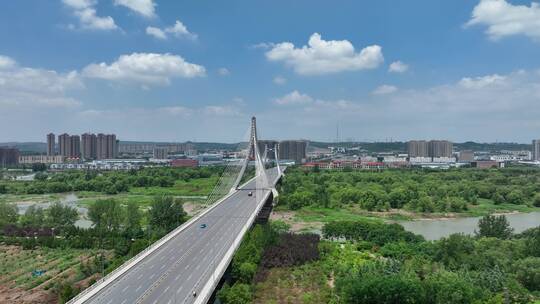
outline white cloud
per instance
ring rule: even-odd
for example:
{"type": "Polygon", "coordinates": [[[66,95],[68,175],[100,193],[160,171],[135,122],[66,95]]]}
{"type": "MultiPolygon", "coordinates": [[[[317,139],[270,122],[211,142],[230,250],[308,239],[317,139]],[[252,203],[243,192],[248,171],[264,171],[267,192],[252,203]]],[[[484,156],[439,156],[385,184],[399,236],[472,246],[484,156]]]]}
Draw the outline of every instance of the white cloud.
{"type": "Polygon", "coordinates": [[[226,76],[230,74],[230,72],[227,68],[221,67],[223,68],[218,69],[218,74],[222,76],[226,76]]]}
{"type": "Polygon", "coordinates": [[[473,10],[471,19],[465,26],[479,25],[483,25],[487,26],[486,34],[493,40],[497,40],[507,36],[518,35],[524,35],[530,38],[536,39],[540,39],[540,4],[532,1],[530,6],[522,5],[513,5],[505,0],[481,0],[477,6],[473,10]]]}
{"type": "Polygon", "coordinates": [[[197,35],[193,33],[189,32],[187,28],[181,21],[177,20],[173,26],[165,28],[165,32],[170,33],[177,37],[184,37],[192,39],[196,39],[197,35]]]}
{"type": "Polygon", "coordinates": [[[78,100],[66,96],[66,92],[73,89],[79,89],[84,87],[77,72],[73,71],[68,73],[59,73],[55,71],[25,67],[20,67],[12,58],[5,56],[0,56],[0,75],[0,104],[4,106],[26,107],[30,108],[35,107],[73,107],[81,104],[78,100]]]}
{"type": "Polygon", "coordinates": [[[103,62],[98,64],[91,64],[83,69],[82,74],[86,77],[103,79],[112,81],[127,82],[132,82],[149,85],[168,85],[171,78],[177,77],[184,78],[192,78],[205,76],[205,69],[203,66],[187,62],[181,56],[169,54],[143,53],[132,53],[132,54],[120,56],[117,60],[109,64],[103,62]]]}
{"type": "Polygon", "coordinates": [[[9,68],[15,66],[16,62],[12,59],[9,57],[0,55],[0,69],[9,68]]]}
{"type": "Polygon", "coordinates": [[[155,17],[155,8],[156,4],[151,0],[115,0],[113,4],[126,7],[131,10],[145,17],[155,17]]]}
{"type": "Polygon", "coordinates": [[[403,73],[407,71],[409,67],[408,65],[400,61],[396,61],[391,63],[388,70],[389,72],[398,73],[403,73]]]}
{"type": "Polygon", "coordinates": [[[284,42],[274,45],[271,50],[266,52],[267,59],[271,61],[283,62],[288,66],[292,67],[296,73],[303,75],[317,75],[377,68],[384,60],[381,47],[377,45],[367,46],[357,53],[353,45],[348,40],[335,41],[337,40],[326,41],[322,39],[320,34],[315,33],[309,38],[308,45],[297,49],[294,44],[289,42],[284,42]]]}
{"type": "Polygon", "coordinates": [[[146,29],[146,33],[157,38],[162,40],[167,39],[169,34],[174,36],[178,38],[186,38],[194,40],[197,39],[197,35],[188,31],[187,27],[180,21],[178,19],[173,26],[167,27],[165,29],[161,29],[156,27],[148,26],[146,29]]]}
{"type": "Polygon", "coordinates": [[[479,89],[484,88],[490,86],[497,86],[504,85],[507,77],[498,75],[499,74],[490,75],[473,78],[467,77],[463,78],[459,81],[459,85],[465,88],[472,89],[479,89]]]}
{"type": "Polygon", "coordinates": [[[372,94],[360,97],[337,98],[322,100],[313,95],[309,97],[310,102],[298,104],[294,111],[287,107],[275,106],[257,117],[261,124],[268,119],[267,125],[273,126],[273,136],[286,133],[290,138],[299,137],[310,137],[331,141],[335,136],[335,125],[338,120],[343,137],[354,136],[358,140],[381,140],[392,137],[396,140],[407,140],[413,137],[424,138],[446,138],[456,141],[472,140],[490,142],[498,141],[529,142],[540,128],[538,99],[540,101],[540,72],[532,71],[517,71],[509,74],[489,75],[478,77],[465,77],[454,82],[421,89],[407,89],[399,88],[399,94],[378,95],[372,94]]]}
{"type": "Polygon", "coordinates": [[[315,100],[307,94],[303,94],[296,90],[295,90],[290,93],[282,97],[274,99],[274,102],[279,105],[296,105],[307,104],[312,102],[315,100]]]}
{"type": "Polygon", "coordinates": [[[103,17],[97,16],[96,10],[94,7],[97,1],[89,0],[62,0],[65,5],[73,10],[73,14],[78,17],[81,28],[85,29],[100,30],[112,30],[119,29],[113,18],[109,16],[103,17]]]}
{"type": "Polygon", "coordinates": [[[381,95],[390,94],[395,92],[399,89],[397,87],[390,85],[382,85],[378,87],[372,92],[372,94],[377,95],[381,95]]]}
{"type": "Polygon", "coordinates": [[[146,34],[150,35],[156,38],[164,40],[168,38],[167,37],[165,33],[160,29],[156,27],[154,27],[148,26],[146,29],[146,34]]]}
{"type": "Polygon", "coordinates": [[[274,76],[273,82],[278,85],[282,85],[286,83],[287,81],[287,79],[281,76],[276,76],[275,78],[274,76]]]}

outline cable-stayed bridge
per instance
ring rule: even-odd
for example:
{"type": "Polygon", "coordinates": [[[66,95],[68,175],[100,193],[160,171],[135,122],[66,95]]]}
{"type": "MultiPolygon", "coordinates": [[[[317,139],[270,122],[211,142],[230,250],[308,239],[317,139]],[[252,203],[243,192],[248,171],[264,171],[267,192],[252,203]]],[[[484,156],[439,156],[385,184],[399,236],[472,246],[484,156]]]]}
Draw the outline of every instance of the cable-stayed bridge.
{"type": "Polygon", "coordinates": [[[244,235],[252,225],[263,206],[271,202],[273,196],[277,194],[274,187],[283,174],[279,166],[277,149],[274,149],[277,167],[265,169],[267,149],[261,155],[257,142],[256,120],[252,118],[248,143],[243,160],[229,164],[208,199],[209,207],[204,211],[179,227],[82,292],[68,303],[87,304],[169,303],[207,303],[229,264],[244,235]],[[255,163],[255,177],[240,185],[249,163],[255,163]]]}

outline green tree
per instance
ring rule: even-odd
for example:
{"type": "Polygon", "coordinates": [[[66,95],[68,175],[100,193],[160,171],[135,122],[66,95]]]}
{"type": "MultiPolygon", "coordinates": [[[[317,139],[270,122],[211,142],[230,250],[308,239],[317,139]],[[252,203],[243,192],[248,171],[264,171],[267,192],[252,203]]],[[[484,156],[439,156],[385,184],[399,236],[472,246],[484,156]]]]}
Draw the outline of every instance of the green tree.
{"type": "Polygon", "coordinates": [[[420,280],[413,276],[408,276],[400,274],[385,275],[368,273],[358,276],[346,276],[338,279],[336,283],[336,288],[344,303],[373,304],[389,304],[412,303],[425,303],[425,291],[420,280]]]}
{"type": "Polygon", "coordinates": [[[125,220],[125,231],[129,236],[134,237],[141,235],[142,231],[141,224],[142,214],[137,204],[133,202],[127,204],[125,220]]]}
{"type": "Polygon", "coordinates": [[[480,230],[476,234],[480,237],[494,237],[502,239],[508,239],[512,236],[513,230],[510,226],[508,221],[504,215],[496,216],[491,215],[487,215],[480,219],[478,226],[480,230]]]}
{"type": "Polygon", "coordinates": [[[461,234],[453,234],[446,238],[442,238],[437,244],[435,254],[435,260],[441,262],[445,265],[452,269],[457,269],[466,264],[470,262],[469,256],[474,252],[474,242],[473,238],[467,235],[461,234]]]}
{"type": "Polygon", "coordinates": [[[218,298],[225,304],[246,304],[251,303],[252,294],[251,290],[250,285],[236,282],[231,288],[226,283],[221,290],[217,294],[218,298]]]}
{"type": "Polygon", "coordinates": [[[21,223],[23,226],[32,227],[41,227],[44,225],[45,221],[45,214],[44,209],[35,205],[30,205],[32,206],[29,206],[25,213],[21,218],[21,223]]]}
{"type": "Polygon", "coordinates": [[[536,207],[540,207],[540,193],[538,193],[534,195],[533,201],[533,205],[536,207]]]}
{"type": "Polygon", "coordinates": [[[540,257],[529,257],[524,259],[517,261],[514,266],[514,272],[518,281],[526,288],[531,291],[540,291],[540,257]]]}
{"type": "Polygon", "coordinates": [[[63,229],[73,227],[76,221],[78,220],[79,216],[77,211],[74,207],[66,206],[58,202],[54,202],[45,212],[45,216],[46,214],[45,220],[46,224],[51,227],[63,229]]]}
{"type": "Polygon", "coordinates": [[[103,200],[98,200],[94,203],[89,206],[88,211],[88,218],[93,222],[96,229],[105,231],[109,232],[113,231],[117,231],[122,223],[123,219],[123,211],[120,205],[116,200],[112,199],[107,199],[103,200]]]}
{"type": "Polygon", "coordinates": [[[152,229],[159,231],[163,233],[168,233],[186,221],[186,213],[183,208],[182,200],[174,198],[170,196],[161,196],[154,199],[148,212],[148,221],[152,229]]]}
{"type": "Polygon", "coordinates": [[[447,303],[463,304],[474,303],[480,297],[481,292],[465,275],[453,272],[444,271],[440,271],[426,278],[426,285],[427,296],[426,303],[446,304],[447,303]]]}
{"type": "Polygon", "coordinates": [[[0,203],[0,228],[1,228],[8,224],[16,224],[18,220],[18,209],[16,205],[11,203],[0,203]]]}

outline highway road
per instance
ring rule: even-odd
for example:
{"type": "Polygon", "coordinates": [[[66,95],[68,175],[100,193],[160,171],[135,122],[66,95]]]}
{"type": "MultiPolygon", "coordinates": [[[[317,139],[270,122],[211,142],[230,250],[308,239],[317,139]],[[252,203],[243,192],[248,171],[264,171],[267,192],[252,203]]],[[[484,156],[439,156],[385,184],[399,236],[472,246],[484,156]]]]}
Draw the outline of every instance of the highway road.
{"type": "MultiPolygon", "coordinates": [[[[218,263],[224,258],[225,254],[257,208],[257,194],[266,194],[271,190],[255,191],[255,180],[252,180],[218,205],[142,260],[83,303],[101,304],[162,303],[166,304],[181,303],[193,303],[196,299],[194,292],[198,295],[201,289],[211,278],[218,263]],[[201,228],[201,224],[206,224],[206,228],[201,228]],[[247,195],[252,190],[253,196],[247,195]]],[[[277,168],[267,170],[269,181],[274,182],[277,176],[277,168]]]]}

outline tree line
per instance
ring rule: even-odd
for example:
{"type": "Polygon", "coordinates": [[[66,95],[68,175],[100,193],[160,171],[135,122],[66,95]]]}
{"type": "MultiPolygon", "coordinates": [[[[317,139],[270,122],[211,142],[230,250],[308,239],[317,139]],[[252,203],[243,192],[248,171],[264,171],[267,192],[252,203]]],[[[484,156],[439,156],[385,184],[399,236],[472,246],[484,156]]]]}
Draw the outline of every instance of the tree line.
{"type": "Polygon", "coordinates": [[[76,170],[72,171],[53,173],[39,172],[35,174],[35,181],[0,182],[0,194],[31,194],[62,193],[76,191],[90,191],[101,192],[109,194],[114,194],[127,191],[132,187],[172,187],[177,180],[189,181],[193,179],[208,178],[214,175],[220,175],[224,167],[216,166],[209,167],[187,168],[168,168],[164,167],[156,168],[144,168],[139,170],[121,171],[108,171],[102,172],[90,170],[86,171],[80,171],[76,170]]]}
{"type": "Polygon", "coordinates": [[[446,170],[408,169],[385,170],[381,172],[367,171],[327,171],[297,167],[288,169],[282,183],[280,202],[293,211],[308,206],[338,208],[350,205],[357,205],[369,211],[385,211],[392,208],[423,212],[460,212],[468,210],[470,206],[479,204],[481,199],[494,204],[506,203],[520,205],[540,206],[540,170],[535,168],[515,168],[480,170],[468,168],[446,170]]]}

